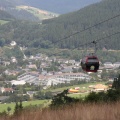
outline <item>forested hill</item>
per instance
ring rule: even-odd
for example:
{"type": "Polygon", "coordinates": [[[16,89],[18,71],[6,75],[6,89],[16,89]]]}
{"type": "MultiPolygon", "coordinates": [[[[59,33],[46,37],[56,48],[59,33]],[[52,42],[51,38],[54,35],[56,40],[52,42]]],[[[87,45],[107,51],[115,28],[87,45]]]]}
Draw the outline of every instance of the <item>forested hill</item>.
{"type": "Polygon", "coordinates": [[[1,10],[0,11],[0,20],[10,20],[14,19],[14,17],[6,12],[1,10]]]}
{"type": "MultiPolygon", "coordinates": [[[[120,17],[115,18],[110,21],[83,32],[79,34],[77,34],[67,39],[62,39],[64,40],[59,41],[60,39],[70,35],[78,31],[84,30],[84,29],[94,25],[95,24],[105,20],[114,16],[120,14],[120,0],[103,0],[102,2],[95,4],[75,12],[63,15],[57,18],[52,19],[43,21],[42,24],[40,23],[17,21],[10,22],[7,24],[0,26],[0,38],[4,38],[7,44],[10,41],[15,40],[19,44],[32,47],[41,48],[46,48],[53,47],[53,44],[54,45],[61,48],[75,48],[80,46],[81,44],[101,38],[114,33],[120,31],[120,25],[119,20],[120,22],[120,17]]],[[[109,49],[120,49],[119,41],[120,35],[120,34],[113,36],[106,39],[102,40],[98,43],[98,47],[101,49],[105,46],[109,49]]]]}

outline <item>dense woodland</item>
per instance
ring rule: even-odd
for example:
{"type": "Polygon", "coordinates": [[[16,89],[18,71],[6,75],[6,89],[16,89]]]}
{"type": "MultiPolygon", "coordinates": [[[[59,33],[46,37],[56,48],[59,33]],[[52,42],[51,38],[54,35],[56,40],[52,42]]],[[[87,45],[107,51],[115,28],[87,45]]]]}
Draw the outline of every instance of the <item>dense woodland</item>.
{"type": "Polygon", "coordinates": [[[6,12],[1,10],[0,11],[0,20],[9,20],[9,21],[14,19],[15,18],[6,12]]]}
{"type": "MultiPolygon", "coordinates": [[[[86,49],[85,46],[81,46],[82,44],[87,43],[91,41],[97,40],[105,37],[120,31],[119,20],[120,22],[120,17],[117,17],[95,27],[90,29],[83,32],[80,31],[87,29],[87,28],[107,19],[111,18],[119,14],[120,8],[120,1],[118,0],[105,0],[101,2],[84,8],[78,11],[67,14],[62,15],[56,18],[42,21],[42,23],[40,22],[31,22],[19,20],[15,20],[11,21],[8,23],[0,26],[0,43],[2,43],[2,45],[0,44],[2,47],[3,45],[3,40],[5,45],[10,43],[12,40],[16,41],[18,45],[29,47],[28,48],[27,54],[31,52],[32,51],[33,53],[33,49],[37,49],[37,50],[42,48],[45,49],[55,48],[66,49],[75,49],[77,48],[82,49],[86,49]],[[75,32],[79,32],[81,33],[79,33],[70,37],[66,39],[62,39],[72,34],[77,33],[75,32]],[[29,50],[30,47],[31,50],[29,50]]],[[[97,44],[97,49],[100,50],[104,48],[104,47],[109,50],[110,49],[119,50],[119,41],[120,33],[115,35],[99,41],[97,44]]],[[[89,45],[88,44],[87,49],[94,46],[89,45]]],[[[119,59],[119,54],[117,54],[117,59],[119,59]]],[[[71,54],[71,51],[66,54],[71,54]]]]}

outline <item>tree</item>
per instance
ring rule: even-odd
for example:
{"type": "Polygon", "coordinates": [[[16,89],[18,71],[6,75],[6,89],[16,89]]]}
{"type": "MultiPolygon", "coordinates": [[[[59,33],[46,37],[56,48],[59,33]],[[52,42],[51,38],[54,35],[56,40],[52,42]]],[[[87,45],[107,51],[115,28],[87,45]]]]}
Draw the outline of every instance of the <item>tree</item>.
{"type": "Polygon", "coordinates": [[[11,111],[11,107],[8,106],[7,109],[8,113],[11,111]]]}
{"type": "Polygon", "coordinates": [[[67,90],[65,90],[61,93],[60,93],[53,97],[52,101],[50,106],[53,107],[57,107],[65,105],[72,103],[75,103],[80,101],[80,99],[75,98],[77,99],[73,98],[67,96],[68,92],[68,88],[67,90]]]}
{"type": "Polygon", "coordinates": [[[112,88],[116,89],[120,89],[120,76],[119,74],[118,78],[114,78],[114,81],[112,85],[112,88]]]}
{"type": "Polygon", "coordinates": [[[23,109],[22,102],[20,99],[19,109],[21,109],[19,110],[23,109]]]}
{"type": "Polygon", "coordinates": [[[14,114],[18,114],[19,106],[17,101],[16,103],[14,111],[14,114]]]}
{"type": "Polygon", "coordinates": [[[17,114],[23,109],[22,102],[20,99],[20,104],[17,103],[19,102],[16,102],[14,114],[17,114]]]}

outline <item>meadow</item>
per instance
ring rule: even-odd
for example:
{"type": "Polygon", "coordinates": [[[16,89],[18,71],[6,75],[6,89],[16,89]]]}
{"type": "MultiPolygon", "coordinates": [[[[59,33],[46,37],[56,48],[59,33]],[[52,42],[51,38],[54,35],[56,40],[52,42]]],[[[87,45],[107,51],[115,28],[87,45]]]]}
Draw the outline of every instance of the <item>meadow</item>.
{"type": "MultiPolygon", "coordinates": [[[[24,108],[31,105],[36,105],[34,106],[42,105],[46,104],[47,100],[36,100],[34,101],[28,101],[22,102],[23,108],[24,108]]],[[[16,103],[7,103],[9,104],[5,103],[7,104],[0,104],[0,113],[4,111],[5,111],[7,112],[7,108],[10,107],[11,109],[10,113],[13,113],[14,112],[15,104],[16,103]]]]}

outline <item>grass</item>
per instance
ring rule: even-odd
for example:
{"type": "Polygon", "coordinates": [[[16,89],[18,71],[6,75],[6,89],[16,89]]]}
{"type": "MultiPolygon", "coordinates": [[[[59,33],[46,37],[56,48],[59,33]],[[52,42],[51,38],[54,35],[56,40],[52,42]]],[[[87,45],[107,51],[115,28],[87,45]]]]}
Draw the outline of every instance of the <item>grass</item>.
{"type": "Polygon", "coordinates": [[[87,93],[80,93],[82,94],[78,93],[80,94],[74,93],[76,94],[68,94],[69,97],[78,98],[83,98],[89,94],[87,93]]]}
{"type": "MultiPolygon", "coordinates": [[[[48,101],[46,100],[36,100],[34,101],[23,102],[22,104],[24,108],[25,107],[31,105],[43,105],[48,101]]],[[[14,111],[15,105],[15,103],[10,103],[8,104],[0,104],[0,113],[4,111],[7,111],[7,108],[10,107],[11,109],[11,113],[15,112],[14,111]]]]}
{"type": "MultiPolygon", "coordinates": [[[[41,10],[37,8],[31,7],[30,6],[27,8],[23,8],[26,6],[17,6],[16,9],[19,10],[24,9],[30,13],[32,13],[32,14],[40,19],[44,19],[47,18],[47,19],[52,17],[53,16],[49,16],[52,14],[53,14],[53,13],[46,11],[41,10]]],[[[57,15],[57,14],[56,13],[56,15],[57,15]]]]}
{"type": "Polygon", "coordinates": [[[89,90],[89,85],[103,84],[105,84],[105,82],[96,82],[92,83],[88,83],[77,85],[76,85],[65,87],[54,89],[49,89],[49,91],[55,92],[59,91],[63,91],[63,90],[77,87],[80,87],[80,91],[85,90],[85,91],[89,90]]]}
{"type": "Polygon", "coordinates": [[[0,20],[0,24],[2,25],[8,23],[10,21],[0,20]]]}
{"type": "Polygon", "coordinates": [[[49,108],[41,110],[31,110],[23,111],[21,114],[14,116],[9,117],[11,116],[6,117],[6,116],[1,117],[1,119],[0,120],[120,120],[120,109],[119,111],[120,106],[120,102],[115,102],[117,103],[99,103],[101,104],[90,103],[92,104],[88,103],[84,104],[80,103],[78,104],[74,104],[70,106],[64,106],[64,108],[58,109],[49,109],[49,108]]]}

